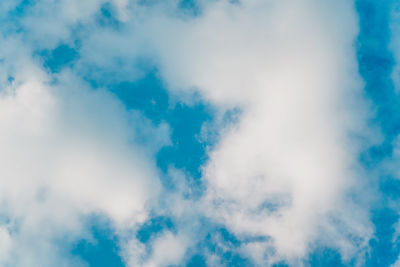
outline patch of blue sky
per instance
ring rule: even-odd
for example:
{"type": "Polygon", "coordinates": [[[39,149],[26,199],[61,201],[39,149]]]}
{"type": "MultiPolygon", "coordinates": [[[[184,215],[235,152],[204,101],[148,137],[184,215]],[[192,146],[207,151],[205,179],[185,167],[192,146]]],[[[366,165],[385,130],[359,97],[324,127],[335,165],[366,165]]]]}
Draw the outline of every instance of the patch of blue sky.
{"type": "Polygon", "coordinates": [[[369,241],[370,248],[370,252],[367,256],[366,266],[389,266],[395,262],[398,257],[400,251],[398,246],[393,244],[395,232],[395,223],[399,220],[398,213],[389,207],[385,207],[387,203],[383,202],[383,208],[382,206],[372,211],[372,221],[375,226],[375,238],[369,241]]]}
{"type": "Polygon", "coordinates": [[[96,22],[102,27],[108,27],[118,30],[121,25],[121,24],[117,18],[115,9],[111,4],[107,3],[106,3],[104,4],[103,4],[100,10],[100,12],[96,17],[96,22]]]}
{"type": "Polygon", "coordinates": [[[201,10],[196,0],[181,0],[178,5],[181,10],[187,14],[194,16],[197,16],[201,14],[201,10]]]}
{"type": "MultiPolygon", "coordinates": [[[[178,8],[186,15],[193,17],[201,16],[202,14],[202,7],[201,2],[203,1],[195,0],[182,0],[178,2],[178,8]]],[[[228,1],[232,4],[240,4],[240,0],[230,0],[228,1]]]]}
{"type": "Polygon", "coordinates": [[[73,256],[78,256],[86,265],[95,267],[99,266],[100,267],[104,266],[121,267],[125,266],[122,259],[119,254],[117,243],[118,241],[110,224],[106,222],[100,218],[91,218],[88,223],[89,225],[90,233],[87,238],[82,239],[78,241],[74,244],[71,252],[73,256]]]}
{"type": "Polygon", "coordinates": [[[394,58],[391,52],[388,48],[391,36],[389,25],[391,6],[392,1],[386,0],[382,1],[364,0],[356,1],[360,19],[360,32],[358,40],[358,57],[360,73],[366,83],[365,88],[366,93],[374,103],[376,110],[376,121],[382,129],[386,142],[390,143],[397,136],[400,131],[400,98],[395,92],[391,74],[395,63],[394,58]]]}
{"type": "MultiPolygon", "coordinates": [[[[326,247],[320,244],[314,245],[315,249],[312,250],[303,261],[304,266],[321,267],[336,267],[355,266],[355,259],[351,259],[350,261],[343,261],[342,257],[339,251],[331,248],[326,247]]],[[[283,260],[271,266],[273,267],[286,267],[293,266],[283,260]]]]}
{"type": "Polygon", "coordinates": [[[18,33],[22,31],[22,28],[20,24],[19,18],[23,17],[27,12],[31,6],[33,6],[36,1],[30,0],[15,0],[15,2],[13,6],[12,5],[10,10],[8,10],[6,14],[0,14],[0,22],[2,25],[1,31],[3,35],[13,34],[18,33]]]}
{"type": "Polygon", "coordinates": [[[37,1],[35,0],[15,0],[15,8],[9,11],[8,14],[11,17],[20,17],[24,15],[26,15],[26,13],[29,7],[33,6],[37,1]]]}
{"type": "Polygon", "coordinates": [[[43,50],[37,53],[43,60],[43,64],[46,69],[53,73],[57,73],[61,71],[64,67],[72,66],[75,60],[78,59],[79,55],[78,51],[70,46],[66,44],[62,44],[52,50],[43,50]]]}
{"type": "Polygon", "coordinates": [[[315,267],[319,266],[330,267],[338,267],[351,266],[355,265],[351,262],[343,263],[341,256],[339,252],[333,249],[322,247],[320,247],[312,252],[308,257],[306,264],[306,265],[311,266],[315,266],[315,267]]]}
{"type": "MultiPolygon", "coordinates": [[[[374,121],[381,129],[384,139],[383,143],[372,148],[363,155],[363,161],[366,167],[374,168],[378,166],[380,161],[392,158],[393,142],[400,132],[400,97],[396,94],[391,76],[392,71],[395,63],[394,58],[391,52],[388,48],[391,36],[389,25],[391,7],[394,1],[388,0],[379,1],[367,0],[358,0],[356,4],[360,19],[360,32],[358,40],[358,57],[360,73],[365,82],[365,93],[373,103],[376,112],[374,121]]],[[[378,201],[372,210],[372,221],[375,227],[375,238],[370,241],[370,251],[366,257],[366,266],[388,266],[394,263],[400,252],[399,247],[393,244],[393,240],[395,232],[395,224],[399,218],[398,213],[389,205],[393,200],[397,200],[400,195],[400,182],[389,175],[384,174],[379,177],[377,186],[381,194],[378,201]]]]}
{"type": "Polygon", "coordinates": [[[207,267],[207,265],[206,260],[204,256],[200,254],[197,254],[192,256],[186,265],[188,267],[207,267]]]}
{"type": "Polygon", "coordinates": [[[170,166],[183,170],[195,178],[201,178],[200,167],[207,159],[206,152],[207,143],[202,142],[199,137],[201,134],[201,128],[204,123],[213,119],[213,107],[203,101],[198,101],[192,105],[188,105],[184,103],[178,103],[172,104],[169,96],[162,82],[158,77],[156,72],[150,72],[144,77],[134,82],[125,82],[109,86],[111,91],[123,102],[128,109],[133,109],[141,111],[147,117],[157,124],[164,122],[168,123],[171,129],[171,133],[172,145],[162,148],[157,155],[157,162],[159,167],[162,171],[167,172],[170,166]]]}
{"type": "Polygon", "coordinates": [[[148,243],[155,235],[160,233],[165,230],[174,231],[175,227],[172,219],[168,217],[162,216],[157,216],[153,218],[152,218],[142,225],[136,234],[136,238],[141,242],[144,243],[148,243]]]}

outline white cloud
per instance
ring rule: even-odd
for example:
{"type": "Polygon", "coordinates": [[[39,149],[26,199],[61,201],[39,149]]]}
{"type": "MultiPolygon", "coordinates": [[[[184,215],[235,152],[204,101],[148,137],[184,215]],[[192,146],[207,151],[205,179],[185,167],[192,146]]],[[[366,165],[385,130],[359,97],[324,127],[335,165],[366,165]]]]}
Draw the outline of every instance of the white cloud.
{"type": "Polygon", "coordinates": [[[269,236],[273,238],[261,246],[260,263],[274,256],[292,259],[304,257],[315,241],[323,242],[327,245],[341,250],[343,256],[347,258],[366,248],[373,230],[368,219],[368,210],[358,206],[349,195],[357,195],[357,187],[364,187],[363,172],[357,161],[358,155],[364,144],[354,136],[370,138],[372,134],[367,128],[368,107],[362,98],[362,83],[358,74],[354,44],[358,29],[357,20],[352,3],[345,1],[301,1],[242,1],[238,6],[223,0],[205,7],[203,15],[187,21],[162,15],[149,15],[149,22],[143,30],[158,54],[163,76],[172,90],[199,90],[204,97],[223,108],[239,106],[243,111],[239,124],[223,134],[221,141],[210,154],[210,160],[204,168],[204,178],[208,181],[207,214],[228,226],[230,230],[239,235],[269,236]],[[355,235],[360,242],[353,242],[355,235]],[[361,209],[356,214],[353,209],[361,209]]]}
{"type": "MultiPolygon", "coordinates": [[[[145,58],[158,67],[163,79],[174,94],[183,96],[195,92],[219,107],[221,113],[234,106],[242,110],[238,123],[231,128],[221,130],[221,141],[209,154],[211,160],[202,168],[208,191],[195,208],[179,194],[168,195],[166,202],[171,204],[170,210],[180,221],[178,234],[166,232],[152,242],[152,254],[148,256],[144,245],[133,239],[124,251],[128,263],[134,264],[179,264],[186,247],[190,247],[196,238],[190,235],[192,219],[202,215],[225,225],[238,236],[268,236],[267,241],[247,243],[240,249],[262,265],[284,258],[294,262],[303,258],[317,241],[341,251],[344,258],[351,258],[365,248],[373,231],[369,221],[367,208],[358,204],[359,191],[365,184],[365,174],[357,162],[358,154],[365,144],[360,142],[357,136],[368,139],[373,135],[366,125],[368,107],[363,100],[353,44],[358,31],[357,20],[352,3],[344,0],[317,1],[273,0],[249,0],[234,4],[229,1],[201,1],[201,16],[190,18],[174,10],[174,1],[146,6],[136,5],[135,1],[114,1],[121,24],[118,30],[101,28],[93,22],[104,1],[42,1],[32,7],[22,22],[25,31],[21,37],[32,49],[53,48],[61,42],[73,43],[72,36],[82,34],[81,57],[73,69],[56,76],[44,73],[31,58],[32,51],[20,43],[18,38],[3,40],[5,62],[0,77],[4,88],[0,104],[0,126],[2,151],[0,157],[4,209],[23,226],[16,243],[33,238],[45,222],[49,229],[40,237],[46,252],[55,234],[82,232],[81,215],[99,212],[107,215],[121,228],[145,220],[147,207],[153,204],[161,191],[151,154],[167,141],[168,130],[165,125],[157,128],[137,114],[128,113],[115,98],[104,90],[91,91],[79,77],[95,65],[101,78],[107,72],[115,80],[133,80],[140,75],[134,61],[145,58]],[[148,149],[133,142],[136,127],[143,133],[153,133],[157,144],[148,149]],[[8,73],[16,78],[13,82],[8,82],[8,73]],[[140,123],[139,128],[129,122],[140,123]]],[[[36,259],[30,253],[25,259],[36,259]]]]}
{"type": "Polygon", "coordinates": [[[0,261],[2,261],[2,259],[6,258],[10,251],[12,244],[12,239],[8,230],[7,228],[1,227],[0,230],[0,261]]]}
{"type": "Polygon", "coordinates": [[[112,95],[104,90],[93,90],[78,78],[67,71],[57,76],[49,77],[35,62],[30,56],[29,50],[16,39],[1,40],[3,60],[0,67],[3,74],[0,101],[0,144],[2,148],[0,152],[0,194],[1,212],[7,219],[2,227],[0,246],[12,250],[0,258],[1,265],[24,266],[77,266],[73,258],[67,257],[57,244],[58,239],[73,241],[81,236],[84,231],[85,216],[96,214],[105,216],[120,230],[132,227],[146,219],[152,201],[156,200],[161,188],[154,160],[154,153],[162,146],[169,142],[169,128],[162,124],[157,128],[139,114],[130,112],[112,95]],[[144,133],[151,142],[149,145],[137,143],[144,133]],[[13,77],[9,82],[6,78],[7,74],[13,77]],[[11,229],[8,233],[3,229],[11,229]]]}
{"type": "MultiPolygon", "coordinates": [[[[150,259],[140,266],[153,267],[174,265],[179,265],[185,253],[186,249],[186,245],[187,241],[185,236],[177,236],[170,232],[166,232],[161,236],[157,238],[152,246],[152,254],[150,259]]],[[[136,264],[131,266],[137,266],[136,264]]]]}

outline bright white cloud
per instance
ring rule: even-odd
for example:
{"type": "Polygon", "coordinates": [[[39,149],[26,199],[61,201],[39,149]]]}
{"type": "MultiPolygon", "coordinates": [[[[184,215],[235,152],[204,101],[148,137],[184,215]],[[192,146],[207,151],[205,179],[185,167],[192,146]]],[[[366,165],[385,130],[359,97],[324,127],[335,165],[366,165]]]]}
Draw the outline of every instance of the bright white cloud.
{"type": "Polygon", "coordinates": [[[192,220],[203,215],[226,226],[238,236],[264,236],[265,240],[245,244],[239,249],[263,266],[283,258],[294,262],[302,260],[317,241],[341,251],[343,258],[350,258],[366,248],[373,231],[369,221],[367,208],[358,204],[358,188],[363,187],[365,176],[357,161],[359,152],[365,145],[357,137],[368,139],[373,135],[366,125],[368,107],[361,97],[362,83],[358,75],[354,43],[358,31],[357,20],[352,3],[344,0],[316,1],[275,0],[217,1],[199,1],[202,11],[198,17],[188,17],[175,9],[176,1],[143,6],[133,1],[57,1],[43,0],[31,8],[21,21],[24,32],[19,36],[0,41],[4,60],[1,64],[0,135],[3,149],[0,153],[0,177],[3,208],[14,224],[21,225],[21,229],[11,236],[6,228],[0,236],[0,246],[22,246],[20,253],[27,253],[22,262],[12,263],[28,266],[50,266],[53,259],[45,259],[55,235],[78,235],[82,232],[81,217],[92,213],[104,213],[122,229],[144,220],[149,206],[161,207],[155,201],[161,189],[152,157],[157,148],[168,142],[168,126],[155,127],[139,114],[127,112],[115,98],[104,90],[93,91],[79,78],[95,68],[98,74],[94,78],[112,77],[113,81],[133,80],[141,75],[135,63],[144,58],[159,69],[163,79],[172,93],[183,99],[190,93],[199,92],[203,98],[218,106],[223,114],[228,108],[239,107],[242,112],[237,124],[221,131],[221,142],[209,153],[210,159],[202,171],[208,189],[203,199],[195,204],[176,193],[163,195],[169,211],[177,218],[179,229],[177,233],[164,233],[152,241],[150,256],[143,244],[134,239],[122,248],[127,264],[157,266],[180,263],[187,248],[194,244],[192,220]],[[62,43],[74,44],[75,36],[81,36],[80,58],[72,69],[57,75],[46,74],[31,57],[33,49],[51,49],[62,43]],[[105,2],[113,3],[120,24],[118,29],[99,27],[95,22],[100,9],[105,2]],[[136,145],[135,134],[154,134],[154,144],[136,145]],[[34,253],[29,253],[29,243],[38,237],[42,243],[34,253]]]}
{"type": "Polygon", "coordinates": [[[357,187],[362,186],[365,175],[358,164],[357,160],[362,144],[355,136],[372,137],[367,127],[368,107],[362,99],[362,83],[358,75],[354,43],[358,31],[357,20],[352,3],[345,1],[328,1],[323,3],[315,1],[243,1],[239,4],[232,4],[227,1],[221,1],[204,7],[203,15],[188,21],[162,15],[150,15],[144,31],[158,54],[162,73],[172,90],[199,90],[205,98],[223,107],[240,106],[243,113],[238,124],[225,132],[220,143],[210,154],[210,160],[204,168],[204,177],[208,183],[206,214],[225,224],[237,235],[265,236],[273,238],[263,243],[248,244],[249,254],[254,256],[260,263],[282,258],[295,259],[304,257],[316,241],[340,250],[345,258],[353,256],[366,247],[373,230],[368,219],[368,211],[358,206],[348,194],[357,195],[357,187]]]}
{"type": "Polygon", "coordinates": [[[22,266],[77,266],[58,250],[57,239],[62,238],[72,241],[83,234],[84,217],[96,214],[106,216],[118,229],[123,230],[145,220],[151,202],[156,200],[161,188],[154,160],[152,155],[163,145],[168,144],[169,132],[167,125],[154,126],[139,114],[127,111],[121,103],[112,95],[104,90],[93,90],[78,78],[67,71],[57,76],[50,77],[37,66],[25,47],[16,39],[2,39],[2,61],[0,68],[3,75],[0,102],[0,144],[2,148],[0,152],[0,194],[1,212],[7,219],[2,227],[0,245],[12,251],[0,257],[1,265],[22,266]],[[141,134],[146,134],[152,143],[148,146],[137,141],[141,134]],[[14,78],[8,80],[4,78],[7,74],[14,78]]]}
{"type": "Polygon", "coordinates": [[[146,255],[144,245],[136,240],[132,240],[126,252],[128,266],[160,267],[162,266],[179,265],[181,262],[186,250],[188,241],[186,236],[182,236],[173,234],[172,232],[167,231],[156,238],[151,247],[151,254],[146,257],[142,257],[146,255]]]}

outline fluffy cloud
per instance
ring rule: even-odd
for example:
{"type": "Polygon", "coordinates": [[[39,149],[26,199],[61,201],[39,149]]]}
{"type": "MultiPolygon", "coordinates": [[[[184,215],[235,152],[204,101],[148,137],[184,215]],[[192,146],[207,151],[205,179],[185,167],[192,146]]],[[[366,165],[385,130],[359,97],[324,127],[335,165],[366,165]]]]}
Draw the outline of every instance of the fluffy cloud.
{"type": "MultiPolygon", "coordinates": [[[[240,251],[262,265],[285,259],[298,264],[318,242],[339,250],[344,258],[350,259],[364,251],[373,232],[368,216],[368,198],[360,196],[368,177],[358,162],[359,153],[369,145],[375,134],[366,126],[369,108],[362,96],[362,82],[358,75],[354,44],[358,31],[357,20],[352,3],[344,0],[319,1],[315,0],[297,1],[292,0],[198,1],[199,15],[192,17],[178,9],[176,0],[145,5],[132,1],[52,1],[42,0],[26,9],[23,16],[13,28],[19,28],[19,34],[9,35],[1,40],[1,69],[0,130],[2,150],[0,154],[1,210],[9,220],[0,229],[0,247],[14,252],[0,255],[0,260],[16,265],[33,266],[51,265],[59,255],[52,247],[56,239],[66,235],[73,239],[82,233],[82,217],[95,213],[107,215],[121,231],[144,221],[150,208],[171,213],[179,223],[177,232],[164,232],[152,241],[149,255],[145,245],[134,239],[128,240],[122,251],[129,265],[157,266],[180,263],[187,248],[196,243],[193,222],[202,216],[223,225],[240,238],[255,240],[241,244],[240,251]],[[182,192],[168,193],[162,191],[153,157],[158,148],[169,141],[167,125],[155,126],[138,113],[127,111],[117,99],[105,90],[91,88],[82,79],[88,77],[103,83],[133,80],[142,75],[139,63],[145,61],[147,67],[156,67],[171,93],[183,101],[194,92],[216,106],[221,114],[232,108],[241,109],[238,123],[220,130],[220,142],[209,151],[209,160],[203,167],[203,178],[207,190],[201,199],[187,200],[182,192]],[[31,55],[37,50],[54,48],[64,42],[78,51],[80,56],[72,67],[57,74],[46,73],[40,66],[40,61],[31,55]],[[99,26],[98,17],[106,3],[115,14],[115,25],[99,26]],[[138,144],[138,135],[152,135],[152,143],[138,144]],[[30,248],[31,240],[39,240],[41,245],[33,252],[30,248]],[[161,205],[157,200],[160,193],[168,205],[161,205]],[[24,253],[25,257],[17,257],[14,253],[24,253]],[[54,258],[46,257],[51,249],[54,258]]],[[[9,1],[0,7],[3,12],[14,7],[9,1]]],[[[65,265],[79,264],[73,260],[66,260],[65,265]]]]}
{"type": "Polygon", "coordinates": [[[340,250],[344,257],[352,257],[366,247],[373,230],[368,220],[368,213],[353,200],[357,188],[364,183],[365,175],[357,161],[358,155],[365,147],[362,138],[372,138],[366,123],[368,116],[368,107],[362,97],[362,83],[358,75],[354,46],[354,42],[358,31],[357,20],[352,4],[346,1],[328,1],[323,3],[312,1],[243,1],[239,4],[231,4],[227,0],[205,6],[202,16],[188,21],[161,16],[150,16],[147,32],[159,56],[162,73],[172,90],[199,90],[203,96],[223,108],[238,106],[243,110],[239,123],[222,134],[221,142],[210,153],[210,160],[203,169],[208,188],[205,198],[208,203],[206,213],[227,226],[239,236],[266,237],[265,241],[253,243],[246,245],[250,254],[261,263],[283,258],[296,259],[304,257],[314,242],[318,241],[340,250]]]}
{"type": "Polygon", "coordinates": [[[106,216],[119,229],[123,230],[145,220],[148,212],[147,206],[158,196],[161,187],[153,156],[160,146],[168,143],[168,128],[165,124],[155,127],[139,114],[127,111],[114,96],[102,89],[94,90],[68,71],[56,76],[51,77],[42,70],[31,57],[28,49],[16,39],[2,39],[2,60],[0,67],[3,75],[0,102],[0,142],[2,149],[0,153],[0,192],[1,214],[6,218],[1,229],[1,247],[12,252],[1,254],[1,265],[24,266],[53,266],[76,265],[62,255],[63,251],[58,251],[57,240],[63,238],[72,241],[82,235],[85,221],[83,217],[95,214],[106,216]],[[152,145],[139,144],[139,139],[144,132],[152,141],[152,145]]]}
{"type": "Polygon", "coordinates": [[[156,238],[151,247],[151,254],[146,257],[143,257],[146,255],[144,245],[134,239],[130,241],[130,245],[126,248],[127,254],[126,256],[127,260],[127,264],[130,266],[139,266],[152,267],[176,265],[180,264],[187,248],[188,244],[187,236],[177,235],[167,231],[161,235],[156,238]]]}

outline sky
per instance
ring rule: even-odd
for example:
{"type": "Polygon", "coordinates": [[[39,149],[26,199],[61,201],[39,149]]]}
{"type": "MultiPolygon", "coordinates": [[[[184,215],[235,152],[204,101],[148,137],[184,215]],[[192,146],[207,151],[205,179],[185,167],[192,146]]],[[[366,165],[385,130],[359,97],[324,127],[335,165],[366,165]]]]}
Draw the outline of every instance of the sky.
{"type": "Polygon", "coordinates": [[[1,0],[0,5],[0,267],[116,267],[297,266],[400,266],[400,64],[400,2],[395,0],[57,0],[1,0]]]}

